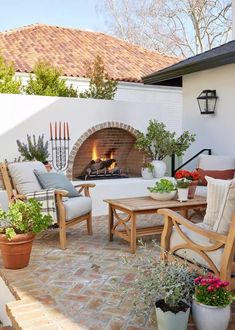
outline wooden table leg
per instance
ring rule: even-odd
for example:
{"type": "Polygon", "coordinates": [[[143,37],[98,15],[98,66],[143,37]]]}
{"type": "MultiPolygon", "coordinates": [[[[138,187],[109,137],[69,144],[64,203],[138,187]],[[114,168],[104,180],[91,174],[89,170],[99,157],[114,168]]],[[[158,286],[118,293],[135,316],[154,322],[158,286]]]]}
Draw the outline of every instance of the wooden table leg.
{"type": "Polygon", "coordinates": [[[112,231],[113,227],[114,218],[112,206],[109,204],[109,241],[113,241],[113,235],[112,231]]]}
{"type": "Polygon", "coordinates": [[[130,218],[131,226],[131,233],[130,248],[130,252],[134,254],[136,251],[136,215],[133,211],[131,214],[131,220],[130,218]]]}

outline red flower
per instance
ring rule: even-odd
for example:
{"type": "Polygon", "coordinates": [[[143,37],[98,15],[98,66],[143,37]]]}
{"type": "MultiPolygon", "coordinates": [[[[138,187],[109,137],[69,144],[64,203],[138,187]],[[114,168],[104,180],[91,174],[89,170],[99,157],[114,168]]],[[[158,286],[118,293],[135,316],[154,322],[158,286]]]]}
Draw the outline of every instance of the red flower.
{"type": "Polygon", "coordinates": [[[212,286],[208,286],[207,289],[207,291],[211,292],[215,291],[215,288],[212,286]]]}
{"type": "Polygon", "coordinates": [[[175,177],[176,179],[180,179],[185,178],[189,180],[194,181],[199,180],[200,176],[198,172],[197,171],[193,171],[191,172],[187,170],[180,170],[176,172],[175,177]]]}

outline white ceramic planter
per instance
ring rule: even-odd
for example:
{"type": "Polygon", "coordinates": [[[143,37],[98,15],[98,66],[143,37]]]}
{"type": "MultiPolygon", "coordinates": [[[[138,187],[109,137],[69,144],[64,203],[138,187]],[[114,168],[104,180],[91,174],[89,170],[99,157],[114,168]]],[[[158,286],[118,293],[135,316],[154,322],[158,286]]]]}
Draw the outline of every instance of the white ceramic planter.
{"type": "Polygon", "coordinates": [[[178,195],[178,199],[180,202],[187,201],[188,199],[188,192],[189,188],[179,188],[177,189],[178,195]]]}
{"type": "MultiPolygon", "coordinates": [[[[189,307],[186,312],[181,311],[177,313],[176,314],[170,311],[164,312],[159,308],[156,308],[158,330],[187,330],[188,321],[190,309],[189,307]]],[[[210,328],[206,329],[209,330],[209,329],[210,328]]]]}
{"type": "Polygon", "coordinates": [[[157,192],[149,192],[150,197],[156,200],[163,201],[165,201],[170,200],[174,198],[176,194],[176,191],[171,191],[173,192],[167,192],[163,193],[157,192]]]}
{"type": "Polygon", "coordinates": [[[147,168],[141,168],[141,172],[143,179],[148,180],[154,179],[153,178],[153,174],[151,170],[148,169],[150,168],[145,167],[147,168]]]}
{"type": "Polygon", "coordinates": [[[157,178],[159,178],[164,177],[164,176],[166,172],[166,165],[164,161],[160,160],[153,160],[152,163],[154,167],[153,176],[157,178]]]}
{"type": "Polygon", "coordinates": [[[228,327],[229,321],[230,319],[231,309],[230,305],[223,307],[210,306],[199,303],[195,301],[193,301],[192,308],[192,313],[194,321],[196,325],[197,330],[226,330],[228,327]]]}

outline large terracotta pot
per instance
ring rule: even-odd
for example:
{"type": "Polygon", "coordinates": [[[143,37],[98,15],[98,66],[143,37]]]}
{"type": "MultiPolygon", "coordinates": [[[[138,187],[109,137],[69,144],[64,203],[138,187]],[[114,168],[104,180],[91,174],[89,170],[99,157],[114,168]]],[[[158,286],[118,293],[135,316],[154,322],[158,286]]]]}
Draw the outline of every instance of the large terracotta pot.
{"type": "Polygon", "coordinates": [[[32,246],[33,241],[35,237],[35,233],[27,233],[25,234],[18,234],[10,240],[7,239],[6,235],[0,234],[0,247],[3,260],[3,264],[5,268],[12,269],[18,269],[23,268],[27,266],[29,262],[32,246]]]}
{"type": "Polygon", "coordinates": [[[188,197],[188,199],[193,199],[195,195],[196,190],[198,183],[198,181],[196,180],[194,181],[192,181],[189,186],[188,197]]]}

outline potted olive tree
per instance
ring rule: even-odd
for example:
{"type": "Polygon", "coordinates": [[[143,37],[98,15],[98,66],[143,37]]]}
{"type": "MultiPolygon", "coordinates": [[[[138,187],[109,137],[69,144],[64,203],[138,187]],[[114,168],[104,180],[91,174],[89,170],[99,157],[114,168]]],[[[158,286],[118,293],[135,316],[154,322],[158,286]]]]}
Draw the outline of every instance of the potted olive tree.
{"type": "Polygon", "coordinates": [[[0,209],[0,249],[2,254],[4,267],[11,269],[18,269],[26,267],[29,262],[32,246],[33,238],[34,240],[36,234],[48,228],[48,226],[52,223],[52,219],[50,215],[43,215],[41,212],[41,204],[34,199],[30,199],[25,202],[19,200],[11,204],[6,212],[0,209]]]}
{"type": "Polygon", "coordinates": [[[141,170],[141,172],[143,179],[148,180],[154,179],[153,178],[153,174],[154,168],[153,164],[149,162],[144,162],[146,163],[143,163],[141,170]]]}
{"type": "Polygon", "coordinates": [[[157,251],[147,251],[148,255],[137,256],[124,259],[125,263],[127,264],[134,270],[136,277],[131,286],[125,289],[128,294],[133,297],[135,313],[142,313],[149,312],[149,309],[155,306],[156,310],[157,322],[158,330],[176,330],[174,329],[186,330],[187,326],[194,288],[194,280],[198,275],[188,266],[186,262],[179,261],[178,259],[171,257],[170,261],[166,262],[160,259],[156,252],[157,251]]]}
{"type": "Polygon", "coordinates": [[[154,166],[154,177],[163,177],[166,171],[166,165],[163,159],[168,156],[172,156],[174,154],[179,157],[183,155],[184,153],[195,140],[195,135],[191,134],[187,131],[183,132],[183,134],[176,138],[176,132],[171,132],[167,130],[165,124],[161,122],[154,120],[150,120],[148,125],[146,134],[142,132],[137,133],[136,147],[137,149],[145,151],[148,156],[152,159],[152,163],[154,166]]]}

